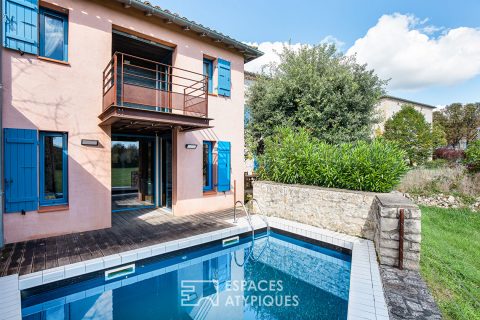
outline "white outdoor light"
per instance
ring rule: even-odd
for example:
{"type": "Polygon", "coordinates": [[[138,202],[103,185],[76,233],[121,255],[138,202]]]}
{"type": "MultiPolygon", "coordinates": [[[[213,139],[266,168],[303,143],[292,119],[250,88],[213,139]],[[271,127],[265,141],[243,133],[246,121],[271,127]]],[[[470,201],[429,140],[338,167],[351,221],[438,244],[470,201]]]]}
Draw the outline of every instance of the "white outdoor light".
{"type": "Polygon", "coordinates": [[[185,145],[186,149],[195,149],[197,148],[197,144],[187,144],[185,145]]]}
{"type": "Polygon", "coordinates": [[[88,146],[97,146],[99,145],[99,141],[97,140],[86,139],[82,139],[81,141],[81,145],[88,146]]]}

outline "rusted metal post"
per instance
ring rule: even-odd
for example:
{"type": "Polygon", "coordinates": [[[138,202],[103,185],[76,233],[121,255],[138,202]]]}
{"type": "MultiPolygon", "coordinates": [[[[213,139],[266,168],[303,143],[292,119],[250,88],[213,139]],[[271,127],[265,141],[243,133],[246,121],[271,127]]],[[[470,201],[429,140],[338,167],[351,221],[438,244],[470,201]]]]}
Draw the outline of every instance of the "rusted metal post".
{"type": "Polygon", "coordinates": [[[187,88],[184,88],[184,92],[183,97],[184,97],[183,108],[183,113],[184,115],[186,111],[187,91],[186,93],[187,88]]]}
{"type": "Polygon", "coordinates": [[[118,69],[117,71],[118,63],[117,55],[115,52],[113,59],[114,57],[113,68],[113,75],[112,75],[114,79],[113,85],[114,95],[114,105],[118,105],[117,97],[117,93],[118,87],[117,89],[118,83],[117,79],[118,73],[117,75],[118,69]]]}
{"type": "Polygon", "coordinates": [[[123,107],[124,99],[124,54],[121,54],[121,94],[120,96],[121,100],[121,104],[123,107]]]}
{"type": "Polygon", "coordinates": [[[168,102],[168,112],[172,112],[172,92],[174,88],[173,85],[173,79],[172,66],[169,65],[168,68],[167,82],[168,102]]]}
{"type": "Polygon", "coordinates": [[[403,258],[404,238],[404,209],[402,208],[400,209],[399,210],[399,259],[398,268],[401,270],[403,270],[403,258]]]}

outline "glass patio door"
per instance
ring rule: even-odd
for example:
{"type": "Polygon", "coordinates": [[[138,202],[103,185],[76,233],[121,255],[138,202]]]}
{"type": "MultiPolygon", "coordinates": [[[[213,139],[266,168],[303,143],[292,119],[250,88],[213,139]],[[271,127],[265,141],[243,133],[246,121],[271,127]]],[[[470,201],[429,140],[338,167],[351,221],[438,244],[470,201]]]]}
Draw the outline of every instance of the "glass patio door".
{"type": "Polygon", "coordinates": [[[116,137],[114,136],[112,140],[112,208],[112,212],[153,207],[155,204],[154,196],[155,192],[155,178],[154,174],[155,152],[154,148],[155,142],[154,138],[136,137],[116,137]]]}

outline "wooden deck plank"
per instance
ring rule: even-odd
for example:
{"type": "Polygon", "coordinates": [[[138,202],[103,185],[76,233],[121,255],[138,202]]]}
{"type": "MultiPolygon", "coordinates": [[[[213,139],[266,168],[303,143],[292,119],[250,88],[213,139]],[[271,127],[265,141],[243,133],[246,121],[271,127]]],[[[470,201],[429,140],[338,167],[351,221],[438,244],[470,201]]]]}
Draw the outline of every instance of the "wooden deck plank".
{"type": "Polygon", "coordinates": [[[45,239],[40,239],[38,240],[33,240],[35,241],[33,251],[33,261],[32,272],[35,272],[40,271],[46,269],[45,264],[46,256],[45,243],[45,239]]]}
{"type": "Polygon", "coordinates": [[[22,275],[51,268],[109,255],[160,243],[213,231],[232,226],[224,220],[233,218],[233,211],[229,210],[178,217],[166,213],[160,210],[140,210],[113,214],[111,228],[71,234],[5,245],[0,251],[0,276],[18,273],[22,275]]]}
{"type": "Polygon", "coordinates": [[[8,263],[9,265],[10,261],[12,255],[14,251],[15,244],[11,243],[10,244],[6,244],[0,253],[0,276],[1,276],[7,275],[8,263]]]}

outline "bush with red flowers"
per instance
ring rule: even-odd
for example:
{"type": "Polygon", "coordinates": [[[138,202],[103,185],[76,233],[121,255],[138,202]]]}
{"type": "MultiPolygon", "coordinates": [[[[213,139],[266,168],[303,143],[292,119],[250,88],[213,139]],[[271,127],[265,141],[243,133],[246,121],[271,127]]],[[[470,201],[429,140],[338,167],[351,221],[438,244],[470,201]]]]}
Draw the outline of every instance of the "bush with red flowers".
{"type": "Polygon", "coordinates": [[[439,148],[434,151],[433,158],[436,159],[442,159],[446,160],[450,162],[458,162],[462,161],[465,157],[465,153],[463,150],[459,150],[451,148],[439,148]]]}

